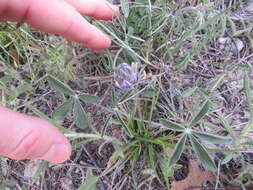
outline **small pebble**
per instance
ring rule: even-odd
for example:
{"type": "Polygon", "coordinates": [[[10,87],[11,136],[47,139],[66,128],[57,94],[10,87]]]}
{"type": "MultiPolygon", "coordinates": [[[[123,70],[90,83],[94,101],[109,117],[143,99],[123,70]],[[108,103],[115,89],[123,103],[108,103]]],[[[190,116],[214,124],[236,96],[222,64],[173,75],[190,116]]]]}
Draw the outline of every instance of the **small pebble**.
{"type": "Polygon", "coordinates": [[[226,51],[234,54],[235,56],[238,53],[240,53],[244,47],[244,45],[243,41],[238,38],[233,38],[233,41],[231,38],[227,37],[219,37],[221,38],[217,38],[219,39],[217,40],[220,45],[219,46],[220,49],[224,49],[226,51]]]}

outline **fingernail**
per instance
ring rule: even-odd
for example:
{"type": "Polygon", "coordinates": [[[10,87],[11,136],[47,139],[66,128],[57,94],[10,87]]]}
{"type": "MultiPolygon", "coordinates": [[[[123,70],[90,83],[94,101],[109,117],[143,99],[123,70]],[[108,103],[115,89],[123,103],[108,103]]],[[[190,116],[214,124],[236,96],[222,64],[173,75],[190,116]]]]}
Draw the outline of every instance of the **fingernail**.
{"type": "Polygon", "coordinates": [[[52,163],[60,163],[66,161],[68,158],[69,160],[70,154],[70,146],[68,146],[64,144],[53,144],[48,151],[48,152],[44,154],[41,158],[41,159],[46,160],[52,163]]]}

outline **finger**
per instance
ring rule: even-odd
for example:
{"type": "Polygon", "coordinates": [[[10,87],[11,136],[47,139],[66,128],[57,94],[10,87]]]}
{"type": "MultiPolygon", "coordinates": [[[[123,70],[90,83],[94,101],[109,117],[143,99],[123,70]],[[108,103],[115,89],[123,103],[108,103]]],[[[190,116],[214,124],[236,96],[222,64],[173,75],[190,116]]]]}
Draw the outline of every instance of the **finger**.
{"type": "Polygon", "coordinates": [[[40,158],[48,161],[54,163],[60,163],[70,158],[71,148],[70,144],[63,134],[56,128],[46,121],[38,118],[21,114],[0,106],[0,154],[13,159],[20,160],[25,159],[40,158]]]}
{"type": "Polygon", "coordinates": [[[51,1],[47,0],[40,0],[35,3],[31,5],[25,18],[26,22],[35,28],[48,32],[58,34],[64,36],[69,39],[80,43],[92,49],[97,50],[109,47],[111,42],[108,36],[107,36],[94,26],[89,23],[71,6],[63,1],[59,0],[55,0],[51,1]]]}
{"type": "MultiPolygon", "coordinates": [[[[97,50],[109,47],[111,42],[108,36],[107,36],[94,26],[89,23],[69,4],[62,0],[22,0],[23,4],[18,7],[20,0],[13,0],[8,2],[8,6],[5,6],[5,10],[0,13],[0,17],[8,20],[17,21],[23,20],[33,27],[42,31],[61,35],[69,39],[80,43],[92,49],[97,50]]],[[[7,0],[2,0],[2,1],[7,3],[7,0]]]]}
{"type": "Polygon", "coordinates": [[[111,19],[115,16],[119,14],[119,8],[116,6],[110,3],[105,0],[64,0],[67,2],[71,5],[78,11],[83,14],[89,16],[91,16],[97,19],[102,19],[107,20],[111,19]]]}

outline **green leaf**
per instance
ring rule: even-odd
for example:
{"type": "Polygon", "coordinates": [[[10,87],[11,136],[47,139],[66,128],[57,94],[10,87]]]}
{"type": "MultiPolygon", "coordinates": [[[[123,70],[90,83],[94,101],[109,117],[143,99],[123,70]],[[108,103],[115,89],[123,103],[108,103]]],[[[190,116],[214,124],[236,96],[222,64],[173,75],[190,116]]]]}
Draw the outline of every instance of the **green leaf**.
{"type": "Polygon", "coordinates": [[[94,95],[86,94],[80,94],[82,95],[78,95],[78,98],[84,102],[87,103],[94,104],[98,104],[100,102],[100,98],[94,95]]]}
{"type": "Polygon", "coordinates": [[[190,96],[195,92],[198,87],[193,87],[195,88],[190,88],[186,90],[182,93],[182,97],[185,98],[190,96]]]}
{"type": "Polygon", "coordinates": [[[98,189],[96,188],[96,184],[99,178],[98,176],[94,176],[92,173],[92,169],[88,168],[86,174],[85,182],[76,190],[94,190],[98,189]]]}
{"type": "Polygon", "coordinates": [[[75,123],[78,128],[83,129],[87,128],[89,125],[87,113],[85,112],[79,100],[75,100],[74,104],[73,115],[74,115],[74,119],[75,123]]]}
{"type": "Polygon", "coordinates": [[[234,135],[233,129],[231,127],[228,122],[224,117],[218,115],[218,114],[214,115],[219,119],[222,125],[229,134],[229,135],[233,137],[234,135]]]}
{"type": "Polygon", "coordinates": [[[48,162],[44,161],[43,160],[40,164],[39,162],[39,166],[38,166],[36,171],[32,178],[32,182],[35,183],[37,182],[42,173],[48,166],[49,165],[48,162]]]}
{"type": "Polygon", "coordinates": [[[216,170],[216,166],[213,160],[209,155],[207,151],[204,146],[202,146],[199,142],[194,136],[190,135],[190,140],[194,151],[197,155],[198,158],[201,162],[202,163],[204,168],[208,170],[212,170],[212,171],[216,170]]]}
{"type": "Polygon", "coordinates": [[[35,114],[41,118],[46,120],[50,122],[52,122],[52,120],[46,115],[42,112],[32,105],[30,105],[30,104],[26,106],[35,114]]]}
{"type": "Polygon", "coordinates": [[[223,80],[226,75],[227,74],[223,74],[220,76],[215,78],[211,83],[208,89],[208,92],[212,92],[217,89],[220,84],[223,80]]]}
{"type": "Polygon", "coordinates": [[[130,129],[128,127],[124,120],[122,119],[118,113],[117,111],[116,114],[118,118],[120,123],[125,130],[125,131],[129,137],[133,137],[133,136],[130,129]]]}
{"type": "Polygon", "coordinates": [[[124,102],[126,99],[127,101],[127,97],[128,99],[131,95],[133,91],[133,89],[126,89],[126,90],[120,99],[119,103],[124,102]]]}
{"type": "Polygon", "coordinates": [[[69,132],[69,129],[67,129],[61,126],[56,122],[43,113],[35,107],[31,105],[26,105],[32,112],[41,118],[42,118],[48,121],[57,127],[64,132],[69,132]]]}
{"type": "Polygon", "coordinates": [[[180,63],[175,66],[176,71],[177,70],[181,70],[186,68],[188,64],[189,60],[191,57],[191,55],[189,54],[187,55],[186,55],[180,63]]]}
{"type": "Polygon", "coordinates": [[[108,126],[112,117],[112,115],[109,115],[109,116],[106,120],[102,130],[101,137],[103,137],[108,126]]]}
{"type": "Polygon", "coordinates": [[[234,153],[228,153],[224,159],[222,160],[221,164],[225,164],[232,160],[233,158],[234,153]]]}
{"type": "Polygon", "coordinates": [[[247,103],[249,107],[251,114],[253,114],[253,108],[252,95],[250,87],[250,82],[248,74],[246,72],[244,73],[243,86],[246,97],[247,103]]]}
{"type": "Polygon", "coordinates": [[[123,12],[125,18],[127,18],[129,15],[130,10],[129,9],[129,4],[128,0],[120,0],[122,12],[123,12]]]}
{"type": "Polygon", "coordinates": [[[192,132],[193,134],[201,139],[205,140],[209,142],[211,142],[215,144],[231,144],[232,142],[232,138],[223,136],[220,136],[216,135],[203,132],[192,130],[192,132]]]}
{"type": "Polygon", "coordinates": [[[161,122],[160,123],[165,127],[175,131],[184,131],[185,129],[183,126],[175,122],[174,122],[167,120],[163,119],[159,121],[161,122]]]}
{"type": "Polygon", "coordinates": [[[156,168],[156,163],[154,159],[155,153],[154,149],[152,144],[148,144],[148,156],[151,167],[155,172],[156,168]]]}
{"type": "Polygon", "coordinates": [[[175,164],[179,159],[184,149],[187,136],[188,135],[183,135],[179,140],[176,145],[169,160],[169,166],[171,166],[175,164]]]}
{"type": "Polygon", "coordinates": [[[53,120],[59,121],[64,119],[69,112],[71,111],[73,104],[73,100],[71,97],[70,99],[66,101],[58,107],[53,111],[52,116],[53,120]]]}
{"type": "Polygon", "coordinates": [[[245,71],[244,76],[243,85],[244,91],[246,98],[247,104],[249,108],[250,112],[250,118],[248,122],[244,128],[243,129],[240,135],[241,137],[246,136],[251,129],[252,129],[253,125],[253,108],[252,95],[250,87],[250,82],[248,74],[245,71]]]}
{"type": "Polygon", "coordinates": [[[194,125],[199,121],[206,115],[208,111],[210,106],[210,102],[207,100],[204,104],[200,111],[198,113],[193,119],[190,124],[190,126],[193,126],[194,125]]]}
{"type": "Polygon", "coordinates": [[[48,75],[47,79],[49,83],[50,87],[51,87],[57,91],[61,93],[66,93],[64,94],[73,95],[71,96],[75,95],[75,92],[67,85],[62,82],[56,78],[50,75],[48,75]]]}
{"type": "Polygon", "coordinates": [[[119,157],[124,158],[124,154],[122,149],[119,144],[115,141],[112,141],[112,144],[114,148],[116,153],[119,157]]]}

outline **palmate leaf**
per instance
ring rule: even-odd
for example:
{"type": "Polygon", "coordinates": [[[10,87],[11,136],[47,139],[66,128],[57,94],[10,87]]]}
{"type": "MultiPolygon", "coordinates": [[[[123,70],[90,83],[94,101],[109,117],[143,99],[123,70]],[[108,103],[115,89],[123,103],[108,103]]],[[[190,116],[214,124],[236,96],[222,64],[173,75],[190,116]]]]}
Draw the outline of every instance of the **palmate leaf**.
{"type": "Polygon", "coordinates": [[[216,170],[216,166],[213,160],[209,155],[207,151],[204,146],[202,146],[196,138],[192,135],[189,135],[190,139],[193,149],[196,154],[198,158],[201,162],[203,165],[203,166],[205,169],[214,171],[216,170]]]}
{"type": "Polygon", "coordinates": [[[188,135],[183,135],[179,140],[176,145],[169,160],[169,166],[171,166],[175,164],[179,159],[184,149],[187,136],[188,135]]]}
{"type": "Polygon", "coordinates": [[[206,100],[203,106],[198,113],[192,120],[190,123],[190,126],[192,126],[199,122],[207,113],[209,111],[210,103],[208,99],[207,102],[206,100]]]}
{"type": "Polygon", "coordinates": [[[75,92],[66,84],[65,84],[56,78],[50,75],[48,75],[47,79],[49,83],[50,87],[51,87],[57,91],[61,93],[66,93],[64,94],[73,95],[71,96],[75,95],[75,92]]]}
{"type": "Polygon", "coordinates": [[[84,110],[79,100],[77,99],[75,99],[73,112],[74,118],[75,123],[78,128],[83,129],[87,128],[89,124],[88,119],[87,113],[84,110]]]}

